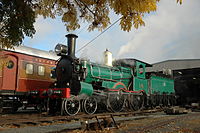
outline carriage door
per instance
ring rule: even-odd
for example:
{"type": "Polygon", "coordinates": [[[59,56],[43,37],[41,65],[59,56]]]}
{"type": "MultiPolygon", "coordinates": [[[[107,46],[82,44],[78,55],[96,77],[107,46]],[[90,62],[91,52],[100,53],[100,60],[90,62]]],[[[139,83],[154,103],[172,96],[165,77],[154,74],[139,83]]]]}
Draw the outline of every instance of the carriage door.
{"type": "Polygon", "coordinates": [[[16,85],[17,71],[17,58],[11,55],[8,55],[8,59],[7,63],[4,68],[3,71],[3,82],[2,89],[5,90],[14,90],[16,89],[16,85]]]}

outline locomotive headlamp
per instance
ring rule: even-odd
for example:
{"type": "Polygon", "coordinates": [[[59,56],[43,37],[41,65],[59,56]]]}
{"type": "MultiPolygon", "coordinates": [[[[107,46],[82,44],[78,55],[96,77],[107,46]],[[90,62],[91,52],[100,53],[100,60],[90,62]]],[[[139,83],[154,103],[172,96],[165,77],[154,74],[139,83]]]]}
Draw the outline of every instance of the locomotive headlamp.
{"type": "Polygon", "coordinates": [[[55,53],[58,55],[66,55],[68,51],[68,49],[66,45],[61,44],[57,44],[55,48],[55,53]]]}

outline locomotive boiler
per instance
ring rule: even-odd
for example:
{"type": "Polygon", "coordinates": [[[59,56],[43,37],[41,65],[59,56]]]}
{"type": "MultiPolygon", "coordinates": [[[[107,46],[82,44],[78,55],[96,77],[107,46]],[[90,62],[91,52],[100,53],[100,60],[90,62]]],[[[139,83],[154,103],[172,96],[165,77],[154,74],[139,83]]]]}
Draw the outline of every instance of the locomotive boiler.
{"type": "Polygon", "coordinates": [[[75,115],[80,111],[83,111],[88,114],[92,114],[100,110],[104,110],[114,112],[119,112],[126,109],[131,110],[139,110],[145,106],[149,106],[153,107],[158,105],[167,106],[175,104],[174,80],[170,77],[165,76],[167,75],[146,74],[146,67],[151,67],[151,65],[147,63],[134,59],[119,59],[112,62],[111,55],[107,49],[105,52],[105,57],[106,59],[104,64],[100,64],[94,63],[84,59],[78,58],[75,55],[76,40],[77,36],[73,34],[69,34],[65,36],[68,38],[68,46],[60,45],[60,44],[56,46],[55,51],[60,58],[57,62],[55,71],[56,77],[56,81],[51,88],[45,88],[33,90],[39,92],[33,97],[43,99],[45,100],[47,105],[47,109],[51,112],[61,111],[62,114],[75,115]]]}

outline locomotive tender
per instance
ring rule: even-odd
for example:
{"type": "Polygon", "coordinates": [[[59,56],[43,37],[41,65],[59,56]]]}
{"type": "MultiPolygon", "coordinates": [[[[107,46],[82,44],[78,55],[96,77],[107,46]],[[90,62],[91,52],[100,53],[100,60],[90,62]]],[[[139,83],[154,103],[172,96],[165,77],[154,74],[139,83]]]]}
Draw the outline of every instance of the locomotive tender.
{"type": "Polygon", "coordinates": [[[164,75],[146,74],[146,67],[151,67],[151,65],[147,63],[134,59],[123,59],[115,60],[112,66],[112,60],[108,59],[108,56],[110,56],[109,51],[106,51],[107,62],[105,62],[106,65],[99,64],[91,62],[87,60],[81,59],[75,57],[75,47],[77,35],[71,34],[65,35],[68,39],[68,46],[57,45],[55,50],[60,57],[57,63],[55,71],[56,75],[56,81],[53,87],[49,88],[37,89],[33,91],[37,92],[32,96],[36,98],[43,99],[47,104],[47,108],[49,112],[61,111],[62,114],[75,115],[81,110],[88,114],[92,114],[99,110],[105,109],[108,111],[119,112],[126,108],[133,110],[138,110],[145,106],[149,106],[153,107],[159,105],[167,106],[175,104],[174,80],[171,78],[164,75]]]}

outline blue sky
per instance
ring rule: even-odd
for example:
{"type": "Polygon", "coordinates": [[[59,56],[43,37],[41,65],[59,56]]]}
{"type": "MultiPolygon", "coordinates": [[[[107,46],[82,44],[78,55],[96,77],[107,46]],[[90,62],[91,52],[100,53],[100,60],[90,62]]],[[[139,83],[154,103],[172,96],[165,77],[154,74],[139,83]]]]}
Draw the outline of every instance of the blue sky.
{"type": "MultiPolygon", "coordinates": [[[[138,29],[133,29],[129,32],[125,32],[120,30],[119,22],[112,27],[98,38],[94,41],[87,47],[78,53],[77,52],[77,57],[82,57],[90,59],[96,62],[100,62],[103,56],[102,55],[103,51],[107,48],[112,52],[114,58],[125,58],[129,57],[139,59],[149,63],[153,63],[165,60],[176,59],[200,59],[200,15],[200,0],[184,0],[182,5],[177,4],[175,0],[161,0],[158,6],[158,10],[153,13],[145,15],[144,22],[145,20],[145,27],[141,27],[138,29]]],[[[36,32],[33,38],[26,38],[24,41],[24,45],[48,51],[53,49],[57,43],[61,43],[66,44],[66,40],[65,35],[69,33],[66,30],[64,25],[60,19],[44,19],[39,16],[35,24],[36,32]]],[[[78,34],[77,44],[76,48],[77,50],[85,44],[91,40],[101,32],[96,31],[88,32],[86,27],[89,24],[82,24],[82,26],[80,29],[70,33],[78,34]]],[[[111,14],[111,23],[118,19],[119,17],[115,15],[111,14]]]]}

